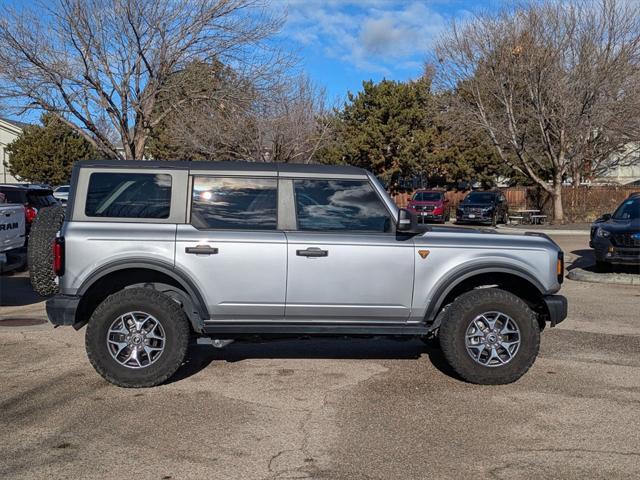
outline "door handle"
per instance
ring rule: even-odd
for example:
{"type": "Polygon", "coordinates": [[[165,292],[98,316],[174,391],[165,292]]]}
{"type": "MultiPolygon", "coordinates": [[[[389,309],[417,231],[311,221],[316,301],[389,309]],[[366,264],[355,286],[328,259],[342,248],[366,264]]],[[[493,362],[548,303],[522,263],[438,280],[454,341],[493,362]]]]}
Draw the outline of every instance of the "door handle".
{"type": "Polygon", "coordinates": [[[211,247],[207,245],[199,245],[195,247],[185,247],[185,253],[190,254],[210,255],[214,254],[218,254],[218,248],[211,247]]]}
{"type": "Polygon", "coordinates": [[[315,247],[310,247],[305,250],[296,250],[296,255],[298,256],[311,257],[327,257],[328,255],[328,250],[323,250],[319,248],[315,247]]]}

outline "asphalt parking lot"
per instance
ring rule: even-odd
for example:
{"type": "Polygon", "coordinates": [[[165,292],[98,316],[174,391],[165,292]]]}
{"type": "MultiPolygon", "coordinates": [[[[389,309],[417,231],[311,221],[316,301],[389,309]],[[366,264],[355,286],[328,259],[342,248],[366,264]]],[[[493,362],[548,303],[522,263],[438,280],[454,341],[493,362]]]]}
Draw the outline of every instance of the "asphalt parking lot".
{"type": "MultiPolygon", "coordinates": [[[[640,287],[565,281],[562,293],[569,298],[570,316],[564,323],[543,333],[540,356],[530,372],[514,384],[495,387],[469,385],[454,377],[437,349],[430,349],[417,340],[309,340],[233,344],[222,350],[199,346],[175,378],[158,388],[131,391],[110,385],[93,371],[84,353],[83,332],[44,324],[0,327],[0,478],[275,479],[390,479],[465,478],[510,479],[633,478],[640,472],[640,287]]],[[[26,275],[0,276],[0,325],[33,323],[45,318],[43,302],[30,292],[26,275]]],[[[587,236],[558,235],[569,261],[584,261],[587,236]]]]}

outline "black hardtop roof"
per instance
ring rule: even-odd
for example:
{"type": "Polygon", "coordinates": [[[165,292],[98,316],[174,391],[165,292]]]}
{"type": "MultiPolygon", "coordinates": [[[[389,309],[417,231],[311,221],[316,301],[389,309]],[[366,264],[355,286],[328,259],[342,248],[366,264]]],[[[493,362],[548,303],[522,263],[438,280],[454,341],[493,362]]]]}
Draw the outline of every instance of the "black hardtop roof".
{"type": "Polygon", "coordinates": [[[151,168],[201,170],[234,171],[242,170],[246,171],[277,172],[288,174],[324,174],[328,175],[337,174],[364,175],[368,172],[363,169],[351,166],[343,165],[303,164],[277,163],[238,161],[182,161],[126,160],[83,160],[75,163],[80,168],[151,168]]]}
{"type": "Polygon", "coordinates": [[[31,191],[38,190],[45,190],[50,191],[53,189],[47,185],[38,184],[16,183],[14,184],[0,184],[0,188],[5,189],[10,188],[8,189],[17,190],[31,191]]]}

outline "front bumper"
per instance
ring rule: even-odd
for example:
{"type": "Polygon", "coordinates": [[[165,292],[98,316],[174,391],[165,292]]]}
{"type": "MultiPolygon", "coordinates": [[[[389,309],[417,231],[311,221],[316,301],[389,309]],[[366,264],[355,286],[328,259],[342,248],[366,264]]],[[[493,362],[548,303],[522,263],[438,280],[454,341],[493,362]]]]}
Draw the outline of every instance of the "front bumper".
{"type": "Polygon", "coordinates": [[[544,301],[546,305],[548,312],[549,316],[548,320],[553,327],[565,320],[567,316],[568,312],[568,303],[566,297],[559,295],[549,295],[544,297],[544,301]]]}
{"type": "Polygon", "coordinates": [[[640,265],[640,248],[626,247],[620,247],[614,246],[606,239],[601,241],[594,239],[591,244],[598,262],[607,262],[613,264],[640,265]]]}
{"type": "Polygon", "coordinates": [[[445,215],[443,214],[433,214],[432,212],[426,211],[417,211],[416,214],[417,218],[422,221],[441,221],[445,220],[445,215]]]}
{"type": "Polygon", "coordinates": [[[50,323],[56,326],[67,325],[76,325],[76,314],[81,297],[72,295],[58,294],[46,301],[46,310],[50,323]]]}
{"type": "Polygon", "coordinates": [[[490,216],[487,216],[479,214],[475,214],[473,217],[469,217],[466,213],[462,215],[457,215],[456,219],[458,222],[475,223],[492,223],[494,217],[490,216]]]}

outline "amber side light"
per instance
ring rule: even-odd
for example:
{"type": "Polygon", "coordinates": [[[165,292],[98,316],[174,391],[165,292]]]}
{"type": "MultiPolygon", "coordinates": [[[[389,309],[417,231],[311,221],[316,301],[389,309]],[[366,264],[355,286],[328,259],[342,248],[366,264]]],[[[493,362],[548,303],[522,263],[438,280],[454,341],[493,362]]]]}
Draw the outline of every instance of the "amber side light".
{"type": "Polygon", "coordinates": [[[564,254],[562,251],[558,253],[557,264],[557,273],[558,283],[562,283],[564,279],[564,254]]]}

